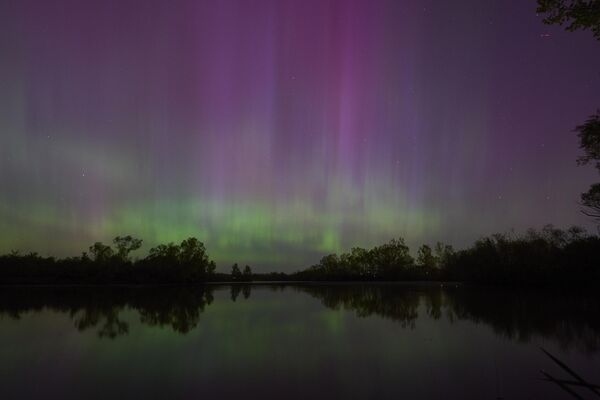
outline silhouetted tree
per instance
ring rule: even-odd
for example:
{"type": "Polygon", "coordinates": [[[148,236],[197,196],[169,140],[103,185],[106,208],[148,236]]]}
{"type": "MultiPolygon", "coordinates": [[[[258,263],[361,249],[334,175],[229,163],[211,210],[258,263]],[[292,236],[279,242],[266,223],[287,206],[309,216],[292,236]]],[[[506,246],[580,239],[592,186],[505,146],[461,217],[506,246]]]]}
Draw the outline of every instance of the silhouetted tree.
{"type": "Polygon", "coordinates": [[[171,242],[172,243],[158,245],[150,249],[149,254],[147,258],[150,259],[162,259],[166,261],[169,261],[173,263],[177,262],[179,258],[180,248],[179,246],[171,242]]]}
{"type": "Polygon", "coordinates": [[[89,248],[89,253],[92,254],[93,260],[97,262],[106,262],[112,258],[114,254],[113,250],[109,245],[105,245],[101,242],[96,242],[91,246],[89,248]]]}
{"type": "Polygon", "coordinates": [[[575,130],[578,134],[580,141],[580,148],[586,153],[577,160],[580,165],[585,165],[591,162],[595,162],[595,166],[600,172],[600,110],[598,110],[595,115],[590,116],[585,123],[576,127],[575,130]]]}
{"type": "Polygon", "coordinates": [[[581,204],[587,208],[582,211],[584,214],[594,218],[596,222],[600,223],[600,183],[591,185],[589,190],[581,195],[581,204]]]}
{"type": "Polygon", "coordinates": [[[231,275],[232,279],[236,280],[240,280],[242,278],[242,274],[239,268],[237,263],[235,263],[232,267],[231,271],[231,275]]]}
{"type": "MultiPolygon", "coordinates": [[[[538,0],[537,13],[545,14],[544,23],[549,24],[567,24],[566,30],[570,31],[591,29],[595,38],[600,40],[600,0],[538,0]]],[[[591,161],[596,163],[596,167],[600,172],[600,109],[596,114],[589,117],[585,123],[576,127],[581,147],[586,154],[577,160],[581,166],[591,161]]],[[[600,184],[593,184],[589,190],[581,195],[581,203],[584,207],[583,213],[594,218],[600,224],[600,184]]]]}
{"type": "Polygon", "coordinates": [[[162,244],[150,249],[149,254],[142,264],[148,267],[155,279],[176,282],[198,282],[206,280],[214,273],[215,267],[215,263],[209,259],[204,244],[195,238],[189,238],[182,241],[180,245],[172,243],[164,245],[162,244]]]}
{"type": "MultiPolygon", "coordinates": [[[[580,148],[584,151],[584,155],[578,158],[578,162],[581,166],[592,162],[600,173],[600,109],[596,114],[589,117],[586,122],[575,129],[578,134],[580,142],[580,148]]],[[[581,211],[587,215],[593,217],[596,221],[600,223],[600,184],[597,183],[590,186],[589,190],[581,195],[581,203],[585,208],[581,211]]]]}
{"type": "Polygon", "coordinates": [[[447,279],[493,284],[518,284],[541,285],[546,283],[565,284],[570,282],[591,283],[600,281],[600,237],[589,235],[579,227],[573,227],[566,231],[555,228],[551,225],[547,225],[541,231],[529,230],[524,236],[497,234],[480,239],[471,247],[453,254],[444,268],[447,279]]]}
{"type": "Polygon", "coordinates": [[[430,246],[424,244],[419,248],[417,258],[417,265],[423,268],[429,269],[430,270],[434,269],[437,265],[437,260],[433,253],[433,252],[430,246]]]}
{"type": "Polygon", "coordinates": [[[250,267],[251,266],[246,265],[243,272],[243,276],[244,280],[248,281],[252,280],[252,271],[250,267]]]}
{"type": "Polygon", "coordinates": [[[129,261],[129,253],[138,249],[142,246],[143,241],[140,239],[136,239],[129,235],[125,236],[118,236],[113,239],[113,243],[117,249],[117,256],[123,261],[129,261]]]}
{"type": "Polygon", "coordinates": [[[376,269],[376,277],[382,278],[395,279],[401,278],[404,274],[406,276],[408,271],[413,264],[413,260],[409,253],[409,249],[406,245],[403,238],[396,239],[393,239],[389,242],[383,245],[376,247],[371,250],[371,254],[372,262],[376,269]]]}
{"type": "Polygon", "coordinates": [[[204,244],[195,238],[189,238],[183,241],[182,241],[179,247],[180,248],[179,255],[179,260],[183,263],[198,263],[203,265],[209,263],[208,256],[204,244]]]}
{"type": "Polygon", "coordinates": [[[128,254],[139,247],[143,241],[127,236],[118,236],[114,241],[117,248],[117,253],[109,246],[98,241],[89,247],[89,252],[83,252],[81,256],[56,260],[51,257],[41,257],[36,253],[21,255],[16,253],[0,256],[0,283],[42,283],[46,284],[59,283],[108,283],[198,283],[211,279],[216,264],[209,258],[203,243],[194,238],[188,238],[177,245],[172,243],[159,245],[150,249],[148,256],[140,260],[131,261],[128,254]]]}
{"type": "Polygon", "coordinates": [[[596,39],[600,40],[600,0],[538,0],[537,12],[541,14],[545,14],[544,23],[551,24],[566,25],[567,31],[574,31],[580,29],[585,30],[590,29],[596,39]]]}
{"type": "Polygon", "coordinates": [[[351,249],[350,253],[342,254],[340,257],[340,262],[345,270],[354,278],[372,277],[376,275],[377,269],[373,261],[373,252],[363,248],[355,247],[351,249]]]}
{"type": "Polygon", "coordinates": [[[215,269],[215,263],[209,260],[204,244],[195,238],[189,238],[181,242],[180,246],[179,261],[180,263],[186,270],[188,278],[196,280],[204,278],[207,275],[211,275],[215,269]]]}
{"type": "Polygon", "coordinates": [[[403,239],[399,238],[369,250],[358,248],[353,248],[350,253],[345,253],[341,255],[331,254],[323,257],[318,264],[296,274],[297,279],[340,280],[382,280],[415,279],[418,273],[414,267],[413,260],[403,239]]]}
{"type": "Polygon", "coordinates": [[[454,249],[451,245],[447,245],[437,241],[435,248],[435,255],[437,263],[437,267],[445,266],[454,253],[454,249]]]}
{"type": "MultiPolygon", "coordinates": [[[[408,248],[401,238],[368,250],[354,247],[349,253],[327,255],[316,265],[292,275],[278,274],[260,275],[261,279],[332,280],[392,281],[399,280],[452,280],[496,284],[600,284],[600,236],[587,234],[581,227],[572,227],[567,230],[558,229],[551,225],[546,225],[540,230],[529,230],[525,235],[509,234],[497,234],[477,240],[470,248],[454,252],[451,246],[438,243],[434,251],[428,246],[420,246],[416,262],[410,257],[408,248]]],[[[146,258],[127,263],[108,246],[98,242],[89,248],[90,257],[84,252],[81,257],[58,259],[40,256],[36,253],[22,254],[16,251],[0,256],[0,284],[46,284],[65,283],[72,284],[91,283],[100,284],[123,283],[176,283],[181,284],[198,283],[212,279],[215,264],[209,258],[203,243],[194,238],[188,238],[179,245],[171,243],[151,248],[146,258]]],[[[237,264],[232,266],[231,275],[221,274],[218,278],[244,282],[256,277],[248,266],[241,272],[237,264]]]]}

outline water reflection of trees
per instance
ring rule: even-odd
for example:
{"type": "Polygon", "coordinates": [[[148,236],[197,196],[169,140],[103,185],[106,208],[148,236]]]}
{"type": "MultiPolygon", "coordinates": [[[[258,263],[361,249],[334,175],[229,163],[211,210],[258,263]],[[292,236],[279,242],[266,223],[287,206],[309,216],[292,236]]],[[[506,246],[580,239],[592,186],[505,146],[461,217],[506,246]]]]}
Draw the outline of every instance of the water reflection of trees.
{"type": "Polygon", "coordinates": [[[129,333],[129,323],[123,318],[122,311],[133,310],[137,312],[141,323],[149,326],[168,327],[176,332],[187,333],[199,324],[200,315],[213,300],[213,287],[205,286],[196,287],[172,288],[129,287],[113,288],[66,287],[62,288],[23,288],[5,289],[0,292],[0,316],[6,315],[19,320],[25,313],[39,311],[46,309],[69,315],[77,329],[81,332],[96,328],[99,337],[112,338],[129,333]]]}
{"type": "Polygon", "coordinates": [[[400,322],[403,327],[413,327],[418,317],[418,309],[421,295],[417,292],[412,290],[399,290],[383,285],[307,285],[305,286],[297,286],[296,289],[309,294],[321,300],[322,304],[327,307],[336,310],[343,308],[355,311],[359,317],[366,317],[374,315],[400,322]]]}
{"type": "Polygon", "coordinates": [[[320,299],[324,306],[336,310],[341,308],[353,310],[359,318],[374,315],[399,322],[402,327],[414,328],[420,312],[436,320],[444,316],[450,322],[465,320],[490,326],[495,333],[509,339],[524,342],[529,342],[542,338],[554,341],[564,348],[574,347],[584,352],[594,352],[600,350],[600,321],[597,317],[600,313],[600,297],[592,293],[580,293],[548,291],[514,290],[460,287],[377,285],[337,285],[331,286],[308,285],[295,287],[299,290],[320,299]]]}
{"type": "MultiPolygon", "coordinates": [[[[497,334],[515,341],[529,342],[544,338],[555,342],[564,348],[575,348],[587,352],[600,351],[600,297],[592,293],[496,289],[467,287],[397,285],[393,284],[318,285],[268,285],[274,296],[287,296],[290,290],[300,291],[320,300],[324,306],[334,310],[345,309],[353,311],[360,317],[376,316],[396,321],[404,328],[413,329],[420,318],[445,319],[451,323],[458,321],[469,321],[488,326],[497,334]]],[[[113,338],[129,333],[129,321],[137,317],[143,325],[167,328],[182,334],[188,333],[200,323],[201,315],[212,302],[214,290],[226,290],[233,301],[250,298],[252,287],[249,283],[222,286],[166,287],[121,287],[3,288],[0,292],[0,315],[18,319],[28,312],[37,312],[47,309],[69,315],[78,331],[95,330],[100,337],[113,338]]]]}
{"type": "Polygon", "coordinates": [[[448,306],[456,317],[488,325],[499,335],[522,342],[530,342],[538,338],[543,338],[557,342],[562,348],[566,349],[574,347],[585,352],[595,352],[600,350],[600,319],[596,316],[600,315],[600,297],[593,292],[578,293],[554,291],[508,290],[488,290],[474,288],[467,290],[457,290],[447,299],[451,302],[448,306]]]}

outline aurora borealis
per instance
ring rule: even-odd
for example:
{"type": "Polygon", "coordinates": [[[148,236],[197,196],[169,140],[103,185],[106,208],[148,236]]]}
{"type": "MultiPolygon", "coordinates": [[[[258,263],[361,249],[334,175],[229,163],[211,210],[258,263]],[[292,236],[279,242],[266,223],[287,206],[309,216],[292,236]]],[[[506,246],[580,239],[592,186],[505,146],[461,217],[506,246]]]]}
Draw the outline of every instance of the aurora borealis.
{"type": "Polygon", "coordinates": [[[108,242],[117,234],[131,234],[145,239],[145,246],[196,236],[203,241],[221,270],[232,262],[249,263],[258,270],[291,271],[317,261],[325,253],[371,246],[402,235],[411,246],[441,240],[460,247],[485,234],[552,223],[558,226],[577,224],[593,228],[578,210],[579,195],[595,179],[593,168],[577,167],[575,160],[580,153],[572,129],[600,106],[600,45],[586,32],[567,33],[558,27],[546,27],[535,13],[536,1],[277,0],[53,0],[0,0],[0,252],[16,249],[59,255],[77,255],[94,241],[108,242]]]}

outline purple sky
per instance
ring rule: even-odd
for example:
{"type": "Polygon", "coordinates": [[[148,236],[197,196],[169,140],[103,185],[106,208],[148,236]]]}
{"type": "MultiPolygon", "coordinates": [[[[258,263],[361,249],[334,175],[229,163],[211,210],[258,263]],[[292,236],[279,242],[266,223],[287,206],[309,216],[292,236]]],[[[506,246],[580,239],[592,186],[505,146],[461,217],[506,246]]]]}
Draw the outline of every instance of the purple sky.
{"type": "Polygon", "coordinates": [[[148,245],[198,236],[222,268],[235,261],[266,269],[293,270],[317,261],[321,254],[371,246],[402,235],[411,246],[443,240],[460,248],[484,234],[512,229],[519,231],[545,224],[593,226],[578,212],[579,194],[597,179],[593,168],[577,167],[578,143],[572,129],[600,107],[600,45],[589,32],[570,33],[543,25],[534,0],[481,1],[321,0],[144,0],[2,0],[0,10],[0,251],[19,249],[59,255],[77,254],[98,239],[107,242],[118,233],[140,236],[148,245]]]}

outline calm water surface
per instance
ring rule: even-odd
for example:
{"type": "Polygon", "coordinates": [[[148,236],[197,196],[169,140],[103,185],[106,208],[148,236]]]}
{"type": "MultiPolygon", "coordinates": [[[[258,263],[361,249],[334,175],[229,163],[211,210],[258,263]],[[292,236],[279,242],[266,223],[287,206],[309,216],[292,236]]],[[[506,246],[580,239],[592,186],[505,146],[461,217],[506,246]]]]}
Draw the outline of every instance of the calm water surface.
{"type": "MultiPolygon", "coordinates": [[[[317,398],[494,399],[567,399],[571,397],[553,384],[541,380],[540,368],[563,380],[570,377],[539,350],[541,345],[591,382],[600,383],[600,299],[595,294],[497,290],[435,285],[242,285],[193,288],[0,288],[0,399],[27,398],[88,399],[101,398],[238,398],[313,399],[317,398]]],[[[596,398],[589,392],[579,391],[584,398],[596,398]]]]}

